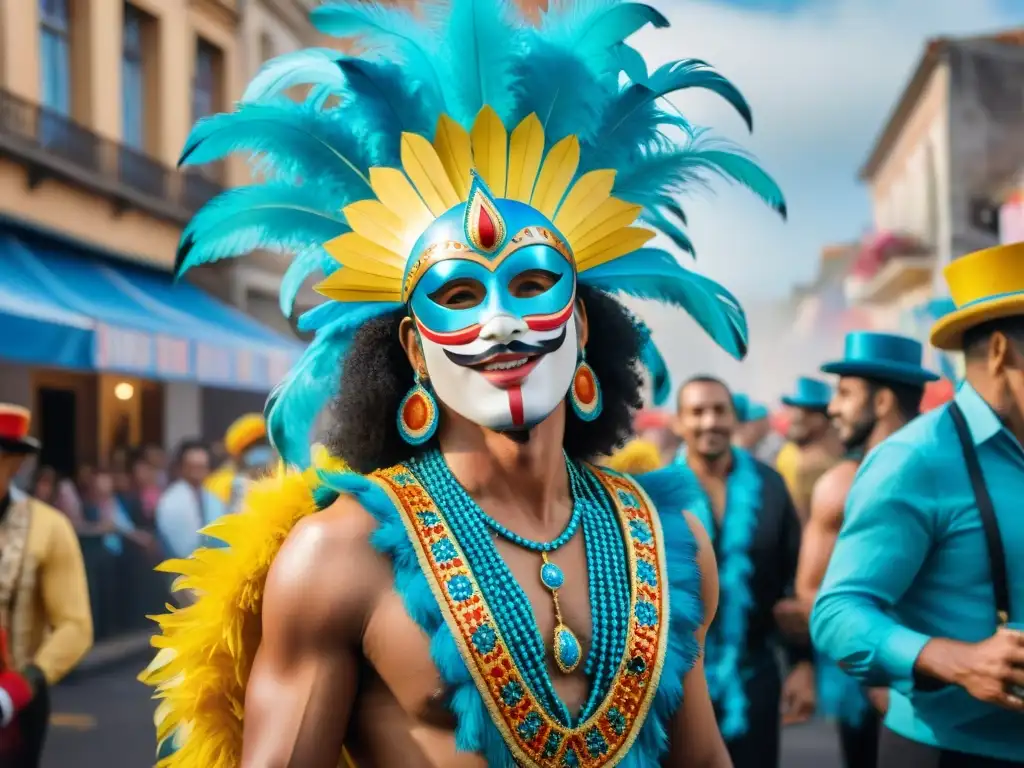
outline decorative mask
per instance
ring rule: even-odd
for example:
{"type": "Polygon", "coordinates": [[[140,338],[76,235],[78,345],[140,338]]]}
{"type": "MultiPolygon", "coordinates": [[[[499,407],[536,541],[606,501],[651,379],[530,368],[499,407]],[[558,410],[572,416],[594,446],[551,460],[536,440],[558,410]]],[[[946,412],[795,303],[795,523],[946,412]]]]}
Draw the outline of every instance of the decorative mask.
{"type": "Polygon", "coordinates": [[[480,178],[474,176],[468,202],[445,213],[419,240],[405,281],[411,292],[409,304],[422,347],[430,383],[438,398],[454,411],[480,425],[497,431],[527,429],[546,419],[566,397],[579,356],[575,310],[576,276],[572,255],[552,222],[530,206],[511,200],[495,200],[480,178]]]}

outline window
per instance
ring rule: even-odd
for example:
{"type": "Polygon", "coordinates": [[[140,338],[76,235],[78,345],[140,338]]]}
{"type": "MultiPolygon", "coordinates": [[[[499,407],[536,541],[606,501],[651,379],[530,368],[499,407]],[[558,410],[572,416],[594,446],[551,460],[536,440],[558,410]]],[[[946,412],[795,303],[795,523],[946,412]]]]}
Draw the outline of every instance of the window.
{"type": "Polygon", "coordinates": [[[143,46],[145,28],[148,20],[144,14],[132,5],[126,3],[124,9],[122,60],[122,142],[135,150],[142,150],[145,145],[145,78],[143,46]]]}
{"type": "Polygon", "coordinates": [[[220,75],[222,71],[222,52],[214,45],[199,37],[197,44],[193,85],[193,100],[192,107],[194,120],[213,114],[220,109],[220,75]]]}
{"type": "Polygon", "coordinates": [[[40,64],[42,105],[63,115],[69,115],[71,111],[71,96],[70,17],[69,0],[39,0],[40,22],[40,64]]]}

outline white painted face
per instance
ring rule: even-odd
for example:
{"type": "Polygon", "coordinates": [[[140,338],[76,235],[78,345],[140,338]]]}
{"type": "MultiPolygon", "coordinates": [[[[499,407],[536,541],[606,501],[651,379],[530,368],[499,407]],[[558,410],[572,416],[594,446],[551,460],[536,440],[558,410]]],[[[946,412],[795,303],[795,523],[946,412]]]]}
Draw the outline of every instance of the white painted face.
{"type": "Polygon", "coordinates": [[[532,331],[524,319],[506,314],[495,315],[484,322],[476,339],[461,345],[447,345],[433,341],[421,332],[420,337],[430,383],[436,395],[445,405],[469,420],[491,430],[506,431],[532,428],[547,418],[567,396],[577,364],[578,337],[575,312],[570,312],[567,321],[552,330],[532,331]]]}

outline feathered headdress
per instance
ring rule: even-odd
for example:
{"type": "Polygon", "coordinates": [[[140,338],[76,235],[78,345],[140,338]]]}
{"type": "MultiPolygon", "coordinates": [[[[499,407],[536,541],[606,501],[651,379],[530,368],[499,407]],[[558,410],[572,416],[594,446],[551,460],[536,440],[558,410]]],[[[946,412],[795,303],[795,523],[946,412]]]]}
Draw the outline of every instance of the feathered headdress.
{"type": "MultiPolygon", "coordinates": [[[[368,320],[403,307],[420,268],[413,246],[446,211],[484,208],[489,244],[502,217],[488,205],[507,200],[530,206],[554,225],[573,254],[580,283],[604,290],[667,303],[685,309],[718,344],[737,358],[746,354],[747,324],[738,300],[718,284],[682,267],[669,252],[643,246],[658,231],[692,254],[677,196],[717,175],[744,184],[784,216],[786,206],[777,184],[743,151],[696,128],[661,98],[686,88],[707,88],[725,98],[751,126],[750,106],[732,84],[698,59],[672,62],[649,74],[642,56],[624,41],[646,24],[667,28],[667,19],[648,5],[607,0],[554,0],[535,28],[526,23],[512,0],[453,0],[442,5],[423,4],[417,17],[404,9],[357,1],[318,7],[311,16],[316,28],[329,35],[357,38],[364,51],[355,57],[320,47],[269,60],[253,80],[235,111],[199,120],[188,140],[181,164],[208,163],[239,151],[251,153],[263,183],[231,189],[211,200],[186,227],[178,254],[178,271],[263,248],[294,255],[281,286],[281,310],[290,316],[299,286],[315,271],[327,276],[317,289],[332,300],[302,315],[299,328],[317,331],[313,343],[268,401],[267,420],[272,441],[288,462],[307,465],[309,427],[336,389],[338,360],[357,329],[368,320]],[[286,97],[283,92],[297,85],[312,86],[301,103],[286,97]]],[[[666,364],[648,336],[642,361],[653,372],[658,398],[668,393],[666,364]]]]}

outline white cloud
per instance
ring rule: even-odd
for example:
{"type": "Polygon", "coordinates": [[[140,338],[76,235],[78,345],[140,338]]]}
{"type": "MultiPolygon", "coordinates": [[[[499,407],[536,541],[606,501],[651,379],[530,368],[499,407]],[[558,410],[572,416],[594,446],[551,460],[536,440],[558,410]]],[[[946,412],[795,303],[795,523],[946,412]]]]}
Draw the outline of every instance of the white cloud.
{"type": "MultiPolygon", "coordinates": [[[[752,137],[729,106],[709,93],[686,92],[674,100],[693,122],[712,126],[751,149],[779,182],[787,196],[791,216],[786,224],[744,190],[718,183],[714,197],[702,192],[684,203],[698,255],[696,267],[743,297],[784,294],[792,283],[812,277],[822,245],[858,236],[870,224],[866,193],[856,186],[856,174],[918,61],[929,37],[990,32],[1012,23],[991,0],[815,0],[804,10],[779,14],[738,9],[710,0],[654,2],[673,24],[669,30],[645,29],[633,39],[652,67],[677,58],[699,58],[707,61],[739,87],[753,107],[755,131],[752,137]]],[[[682,340],[676,314],[644,310],[673,370],[679,377],[695,372],[695,366],[731,374],[740,372],[702,341],[682,340]]],[[[753,329],[752,346],[773,343],[753,329]]],[[[687,337],[700,333],[693,324],[686,323],[687,337]]],[[[746,379],[756,373],[744,367],[746,379]]]]}

